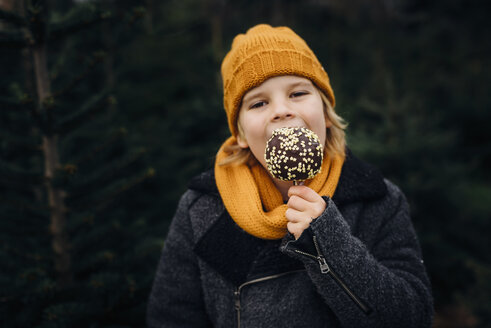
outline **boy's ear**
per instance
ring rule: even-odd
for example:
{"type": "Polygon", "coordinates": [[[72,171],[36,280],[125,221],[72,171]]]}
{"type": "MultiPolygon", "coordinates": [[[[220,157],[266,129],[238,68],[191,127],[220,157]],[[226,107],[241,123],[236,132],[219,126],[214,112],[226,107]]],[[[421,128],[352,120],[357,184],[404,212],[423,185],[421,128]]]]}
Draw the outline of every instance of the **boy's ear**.
{"type": "Polygon", "coordinates": [[[240,147],[246,149],[244,148],[249,148],[249,146],[245,138],[246,137],[244,137],[239,133],[236,138],[237,139],[237,143],[240,147]]]}
{"type": "Polygon", "coordinates": [[[328,111],[325,103],[323,103],[323,113],[324,115],[326,128],[328,129],[333,125],[331,121],[329,120],[328,115],[328,111]]]}
{"type": "Polygon", "coordinates": [[[236,139],[237,139],[237,143],[240,147],[245,149],[248,148],[249,148],[249,146],[243,132],[243,130],[239,121],[237,123],[237,129],[238,131],[236,139]]]}

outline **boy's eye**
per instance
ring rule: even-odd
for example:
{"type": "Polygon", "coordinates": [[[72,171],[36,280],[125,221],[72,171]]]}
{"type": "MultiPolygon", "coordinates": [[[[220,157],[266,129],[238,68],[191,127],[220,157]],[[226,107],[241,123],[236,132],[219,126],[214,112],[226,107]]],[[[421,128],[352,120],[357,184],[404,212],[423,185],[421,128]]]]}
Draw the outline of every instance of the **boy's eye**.
{"type": "Polygon", "coordinates": [[[267,103],[263,101],[258,101],[260,102],[257,102],[253,104],[249,107],[250,109],[257,108],[264,106],[267,103]]]}
{"type": "Polygon", "coordinates": [[[298,91],[294,92],[289,96],[293,98],[298,97],[305,95],[309,94],[308,93],[304,91],[298,91]]]}

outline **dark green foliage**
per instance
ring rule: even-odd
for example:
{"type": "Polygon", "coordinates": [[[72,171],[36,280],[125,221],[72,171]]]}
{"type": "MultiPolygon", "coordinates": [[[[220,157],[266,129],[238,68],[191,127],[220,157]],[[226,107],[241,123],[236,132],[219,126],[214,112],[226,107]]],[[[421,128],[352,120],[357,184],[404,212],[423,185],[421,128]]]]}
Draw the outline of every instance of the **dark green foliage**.
{"type": "Polygon", "coordinates": [[[291,27],[305,39],[329,73],[337,101],[336,111],[350,123],[347,131],[349,147],[360,157],[379,166],[386,177],[398,184],[407,196],[432,282],[437,312],[437,326],[484,327],[491,326],[489,241],[491,209],[491,135],[487,126],[491,120],[490,76],[489,5],[480,0],[396,1],[255,1],[184,0],[180,1],[120,1],[100,0],[85,2],[52,1],[49,25],[29,34],[20,32],[39,23],[42,1],[35,1],[27,10],[28,23],[23,16],[0,10],[0,59],[3,67],[0,82],[0,207],[0,318],[9,317],[8,326],[78,326],[109,327],[144,326],[145,306],[161,248],[178,199],[192,175],[213,167],[215,151],[229,134],[222,103],[220,64],[235,35],[260,22],[291,27]],[[53,181],[66,192],[67,221],[74,285],[59,289],[54,267],[49,228],[50,211],[44,190],[42,136],[58,133],[62,164],[53,181]],[[52,94],[37,111],[35,87],[23,47],[48,39],[49,45],[48,63],[52,94]],[[149,170],[142,157],[157,170],[149,170]]]}
{"type": "MultiPolygon", "coordinates": [[[[0,17],[13,24],[4,26],[11,35],[34,35],[35,48],[50,39],[47,56],[51,88],[57,90],[38,105],[31,53],[33,48],[2,53],[1,59],[7,75],[2,74],[2,86],[0,120],[0,237],[0,313],[2,327],[62,327],[143,326],[144,307],[154,272],[154,259],[162,247],[162,242],[147,237],[147,231],[151,228],[139,202],[131,201],[135,196],[146,197],[145,184],[152,185],[147,180],[156,173],[148,167],[145,150],[129,143],[129,134],[118,117],[118,104],[102,66],[107,52],[100,40],[97,22],[111,17],[107,11],[92,5],[75,5],[68,15],[62,15],[54,9],[50,17],[55,23],[44,32],[45,20],[44,2],[27,3],[27,15],[35,20],[22,30],[15,30],[20,24],[17,16],[2,11],[0,17]],[[47,181],[54,187],[64,191],[66,248],[72,261],[69,270],[71,281],[61,281],[56,259],[57,255],[52,246],[52,210],[48,202],[47,181]],[[46,155],[44,140],[56,135],[60,161],[59,166],[51,180],[45,176],[44,169],[46,155]],[[76,59],[88,62],[81,71],[76,59]],[[80,45],[84,43],[93,42],[89,48],[80,45]],[[97,18],[85,17],[89,11],[97,18]],[[8,73],[9,67],[16,68],[8,73]]],[[[135,4],[128,4],[128,12],[135,4]]]]}
{"type": "Polygon", "coordinates": [[[4,20],[10,24],[17,26],[25,26],[27,23],[24,17],[15,13],[11,11],[7,11],[0,9],[0,20],[4,20]]]}

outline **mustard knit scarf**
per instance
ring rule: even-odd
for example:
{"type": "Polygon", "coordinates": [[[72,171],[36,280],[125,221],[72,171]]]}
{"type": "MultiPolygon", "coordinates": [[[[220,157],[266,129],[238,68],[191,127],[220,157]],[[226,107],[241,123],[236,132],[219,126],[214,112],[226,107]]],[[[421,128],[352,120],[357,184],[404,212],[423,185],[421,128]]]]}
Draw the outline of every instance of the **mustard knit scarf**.
{"type": "MultiPolygon", "coordinates": [[[[274,184],[270,175],[259,163],[251,167],[246,164],[221,166],[217,164],[228,156],[223,150],[225,146],[233,144],[235,139],[231,137],[225,141],[218,153],[215,164],[215,177],[217,186],[225,207],[232,218],[243,230],[256,237],[263,239],[280,239],[286,234],[288,221],[285,216],[287,205],[283,203],[283,199],[281,194],[274,184]]],[[[305,185],[316,191],[319,195],[332,197],[338,184],[344,159],[343,157],[329,158],[325,156],[320,172],[314,179],[306,181],[305,185]]]]}

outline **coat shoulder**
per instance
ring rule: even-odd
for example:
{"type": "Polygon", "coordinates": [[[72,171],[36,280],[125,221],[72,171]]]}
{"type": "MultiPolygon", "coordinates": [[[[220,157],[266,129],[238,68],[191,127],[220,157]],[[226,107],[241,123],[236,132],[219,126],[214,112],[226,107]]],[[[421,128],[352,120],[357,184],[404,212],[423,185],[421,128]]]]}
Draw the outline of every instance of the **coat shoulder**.
{"type": "Polygon", "coordinates": [[[214,180],[209,180],[210,176],[205,172],[192,179],[188,186],[189,187],[180,198],[174,220],[180,221],[191,229],[194,242],[197,242],[205,233],[219,218],[225,210],[224,206],[218,194],[213,192],[213,185],[210,185],[210,181],[214,184],[214,180]]]}

